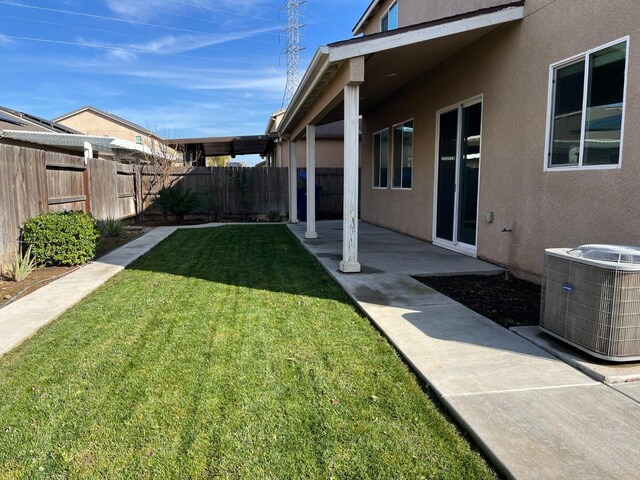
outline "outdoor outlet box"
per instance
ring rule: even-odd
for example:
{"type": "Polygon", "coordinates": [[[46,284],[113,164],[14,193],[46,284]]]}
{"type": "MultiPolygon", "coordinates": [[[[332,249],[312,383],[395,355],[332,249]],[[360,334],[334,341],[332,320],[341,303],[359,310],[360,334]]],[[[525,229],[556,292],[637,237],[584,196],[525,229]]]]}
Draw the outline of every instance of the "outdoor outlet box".
{"type": "Polygon", "coordinates": [[[494,218],[494,213],[492,212],[487,212],[486,215],[486,222],[488,223],[492,223],[494,218]]]}

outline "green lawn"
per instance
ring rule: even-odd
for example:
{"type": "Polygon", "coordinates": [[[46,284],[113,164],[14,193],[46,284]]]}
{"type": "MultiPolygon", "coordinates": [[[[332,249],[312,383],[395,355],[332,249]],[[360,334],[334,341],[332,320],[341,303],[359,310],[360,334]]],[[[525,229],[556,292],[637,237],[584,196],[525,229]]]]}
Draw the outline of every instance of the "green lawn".
{"type": "Polygon", "coordinates": [[[244,227],[230,226],[217,229],[179,231],[76,307],[0,361],[0,478],[310,478],[495,478],[494,472],[431,400],[386,340],[358,313],[341,290],[283,226],[244,227]]]}

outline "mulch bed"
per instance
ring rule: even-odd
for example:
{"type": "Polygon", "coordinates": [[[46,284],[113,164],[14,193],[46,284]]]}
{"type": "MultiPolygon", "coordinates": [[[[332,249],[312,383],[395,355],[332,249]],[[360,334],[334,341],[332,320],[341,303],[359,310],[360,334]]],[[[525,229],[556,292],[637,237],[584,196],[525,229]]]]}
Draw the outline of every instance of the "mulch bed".
{"type": "MultiPolygon", "coordinates": [[[[5,281],[0,276],[0,307],[5,303],[9,301],[14,301],[31,293],[59,278],[79,268],[75,266],[70,267],[64,266],[52,266],[37,269],[30,274],[26,279],[21,282],[5,281]]],[[[96,259],[112,251],[121,246],[134,240],[150,230],[148,229],[141,229],[143,230],[126,231],[121,237],[103,238],[98,245],[96,259]]]]}
{"type": "Polygon", "coordinates": [[[540,286],[511,276],[499,275],[462,275],[460,276],[446,276],[414,277],[420,282],[438,291],[504,327],[539,325],[541,291],[540,286]]]}

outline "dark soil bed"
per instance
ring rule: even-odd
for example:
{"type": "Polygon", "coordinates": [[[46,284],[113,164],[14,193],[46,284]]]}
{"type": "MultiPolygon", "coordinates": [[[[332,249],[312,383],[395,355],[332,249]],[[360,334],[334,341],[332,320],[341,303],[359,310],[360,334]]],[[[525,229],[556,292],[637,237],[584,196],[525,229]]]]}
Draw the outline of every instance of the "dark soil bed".
{"type": "Polygon", "coordinates": [[[484,316],[505,327],[537,325],[539,321],[541,286],[511,276],[499,275],[462,275],[460,276],[448,276],[414,277],[420,282],[438,291],[484,316]]]}
{"type": "MultiPolygon", "coordinates": [[[[14,301],[31,293],[59,278],[79,268],[74,266],[70,267],[64,266],[51,266],[36,269],[25,279],[21,282],[15,282],[4,279],[0,276],[0,307],[8,301],[14,301]]],[[[96,259],[134,240],[150,230],[145,228],[140,230],[127,231],[120,237],[105,237],[100,240],[97,248],[96,259]]]]}

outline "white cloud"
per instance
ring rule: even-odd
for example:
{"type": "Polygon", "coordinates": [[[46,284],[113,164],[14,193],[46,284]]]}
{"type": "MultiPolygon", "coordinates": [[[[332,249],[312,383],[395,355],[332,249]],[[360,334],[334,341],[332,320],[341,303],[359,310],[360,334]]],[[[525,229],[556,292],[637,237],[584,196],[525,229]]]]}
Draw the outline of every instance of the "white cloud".
{"type": "Polygon", "coordinates": [[[0,34],[0,47],[5,46],[11,45],[15,43],[12,39],[0,34]]]}
{"type": "Polygon", "coordinates": [[[213,12],[224,13],[225,8],[230,13],[237,13],[248,12],[267,3],[266,0],[190,0],[186,1],[174,0],[147,0],[143,1],[129,0],[105,0],[108,7],[115,13],[124,17],[132,17],[138,19],[147,19],[159,14],[166,14],[167,11],[183,11],[187,10],[192,11],[196,8],[213,12]]]}
{"type": "Polygon", "coordinates": [[[253,37],[265,33],[272,32],[279,29],[279,27],[271,27],[221,35],[210,36],[194,35],[190,34],[186,35],[168,35],[151,40],[143,43],[124,45],[121,47],[157,53],[177,54],[191,51],[253,37]]]}

